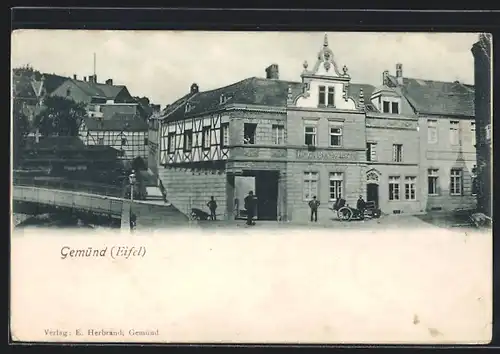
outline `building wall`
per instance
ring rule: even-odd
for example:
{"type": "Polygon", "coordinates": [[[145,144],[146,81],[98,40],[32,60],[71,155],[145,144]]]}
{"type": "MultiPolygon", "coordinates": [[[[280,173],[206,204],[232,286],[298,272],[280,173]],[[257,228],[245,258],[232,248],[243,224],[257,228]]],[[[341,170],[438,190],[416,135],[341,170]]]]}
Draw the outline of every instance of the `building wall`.
{"type": "Polygon", "coordinates": [[[51,96],[57,96],[66,98],[70,98],[78,103],[90,103],[91,97],[87,93],[77,86],[70,80],[67,80],[55,90],[52,92],[51,96]],[[69,89],[69,95],[67,94],[69,89]]]}
{"type": "Polygon", "coordinates": [[[199,208],[209,213],[209,209],[206,205],[213,195],[218,205],[217,214],[220,214],[219,219],[227,218],[226,192],[227,184],[226,174],[224,169],[213,169],[205,168],[201,169],[168,167],[159,167],[158,174],[161,181],[167,192],[167,198],[177,209],[189,216],[191,208],[199,208]]]}
{"type": "Polygon", "coordinates": [[[111,118],[115,113],[126,114],[136,114],[138,113],[137,104],[103,104],[98,106],[100,106],[100,111],[106,119],[107,117],[111,118]]]}
{"type": "Polygon", "coordinates": [[[391,214],[396,213],[417,213],[422,211],[423,195],[422,189],[426,182],[425,176],[420,175],[419,167],[420,158],[419,139],[420,137],[417,128],[417,119],[400,115],[382,114],[371,114],[367,116],[366,125],[366,143],[376,143],[374,160],[367,162],[367,171],[371,172],[375,172],[378,178],[378,185],[379,207],[383,213],[391,214]],[[405,177],[416,177],[416,187],[415,200],[407,199],[405,193],[405,177]],[[389,183],[390,177],[399,177],[400,182],[399,189],[399,200],[390,200],[389,195],[389,183]],[[397,162],[393,161],[393,148],[394,144],[402,145],[402,162],[397,162]]]}
{"type": "Polygon", "coordinates": [[[331,110],[306,110],[289,108],[287,115],[287,142],[286,197],[286,213],[289,220],[299,221],[308,220],[310,211],[308,205],[310,199],[305,197],[304,189],[305,187],[304,176],[306,172],[316,172],[318,177],[317,188],[317,198],[321,203],[318,213],[318,218],[333,218],[333,213],[330,209],[333,205],[334,199],[330,199],[330,173],[341,173],[343,178],[342,189],[342,197],[346,199],[347,203],[354,206],[359,195],[365,195],[366,190],[365,179],[366,170],[365,151],[365,116],[361,111],[343,112],[331,110]],[[311,150],[306,146],[304,137],[306,124],[316,124],[317,140],[317,145],[315,149],[311,150]],[[342,143],[340,147],[329,147],[331,126],[342,127],[342,143]]]}
{"type": "Polygon", "coordinates": [[[149,144],[147,131],[132,132],[123,131],[86,131],[84,127],[80,132],[80,137],[86,145],[103,145],[110,146],[118,150],[123,152],[121,159],[130,161],[139,156],[143,158],[146,163],[148,162],[149,152],[148,144],[149,144]],[[122,146],[122,138],[126,138],[126,144],[122,146]]]}
{"type": "Polygon", "coordinates": [[[473,132],[471,129],[472,118],[456,117],[449,118],[439,117],[423,117],[419,119],[421,148],[420,173],[424,180],[423,186],[423,204],[424,210],[429,211],[439,210],[450,211],[461,208],[475,208],[476,204],[476,197],[472,193],[472,183],[473,169],[476,164],[475,148],[473,144],[473,132]],[[451,195],[450,186],[450,177],[452,169],[462,169],[462,195],[451,195]],[[437,195],[429,195],[428,184],[428,173],[429,169],[438,170],[438,191],[437,195]],[[450,138],[450,121],[459,121],[459,144],[453,145],[450,138]],[[437,132],[437,142],[429,142],[429,120],[436,120],[437,132]]]}

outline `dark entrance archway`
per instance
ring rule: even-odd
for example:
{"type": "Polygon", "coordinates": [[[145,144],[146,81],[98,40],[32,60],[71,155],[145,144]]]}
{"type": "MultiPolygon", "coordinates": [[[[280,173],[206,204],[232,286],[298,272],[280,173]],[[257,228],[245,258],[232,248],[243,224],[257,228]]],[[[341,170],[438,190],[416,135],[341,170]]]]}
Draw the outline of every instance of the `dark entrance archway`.
{"type": "Polygon", "coordinates": [[[367,202],[374,202],[376,207],[378,207],[379,203],[379,185],[375,183],[368,183],[367,186],[367,202]]]}

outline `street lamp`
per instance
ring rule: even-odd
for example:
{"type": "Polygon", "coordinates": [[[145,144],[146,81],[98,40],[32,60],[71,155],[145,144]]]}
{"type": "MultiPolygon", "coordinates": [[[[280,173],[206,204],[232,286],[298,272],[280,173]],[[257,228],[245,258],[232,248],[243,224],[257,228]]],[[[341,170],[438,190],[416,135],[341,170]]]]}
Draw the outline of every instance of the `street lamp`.
{"type": "Polygon", "coordinates": [[[133,199],[134,185],[136,182],[136,177],[135,172],[133,169],[132,172],[129,176],[129,183],[131,188],[131,192],[130,197],[131,202],[133,202],[133,199]]]}

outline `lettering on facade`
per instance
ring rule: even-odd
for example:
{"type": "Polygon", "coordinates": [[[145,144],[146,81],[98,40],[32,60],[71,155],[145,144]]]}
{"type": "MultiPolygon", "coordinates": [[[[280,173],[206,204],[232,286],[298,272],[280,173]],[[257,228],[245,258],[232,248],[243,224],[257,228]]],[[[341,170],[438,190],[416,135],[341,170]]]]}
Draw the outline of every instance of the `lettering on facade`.
{"type": "Polygon", "coordinates": [[[318,151],[296,150],[296,159],[313,160],[333,161],[342,160],[355,160],[356,156],[353,152],[341,151],[323,150],[325,151],[318,151]]]}
{"type": "Polygon", "coordinates": [[[252,149],[246,148],[242,150],[244,151],[243,152],[244,156],[251,157],[258,157],[259,155],[259,150],[257,149],[252,149]]]}
{"type": "Polygon", "coordinates": [[[386,128],[393,128],[412,129],[416,129],[416,122],[414,121],[395,120],[389,119],[369,119],[369,117],[366,121],[367,127],[386,128]]]}
{"type": "Polygon", "coordinates": [[[286,150],[285,150],[279,149],[281,150],[272,150],[271,152],[271,156],[274,157],[279,158],[288,156],[287,155],[286,150]]]}

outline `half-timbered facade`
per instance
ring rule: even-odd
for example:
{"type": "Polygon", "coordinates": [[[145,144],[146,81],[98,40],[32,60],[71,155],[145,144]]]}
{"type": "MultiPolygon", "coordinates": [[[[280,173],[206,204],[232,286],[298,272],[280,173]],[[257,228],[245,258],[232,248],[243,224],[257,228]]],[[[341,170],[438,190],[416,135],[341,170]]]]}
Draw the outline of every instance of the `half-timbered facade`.
{"type": "MultiPolygon", "coordinates": [[[[182,211],[188,213],[191,207],[205,209],[210,196],[214,196],[219,206],[217,213],[223,218],[230,219],[245,216],[243,200],[250,190],[257,195],[257,219],[306,220],[310,217],[308,203],[315,195],[320,202],[319,218],[332,218],[330,207],[339,196],[344,198],[353,206],[360,195],[366,200],[374,201],[385,213],[416,213],[429,210],[427,197],[428,147],[421,142],[425,134],[421,114],[415,108],[415,97],[408,96],[408,85],[413,79],[402,79],[402,66],[398,64],[395,78],[384,71],[381,87],[352,83],[346,66],[339,67],[326,37],[311,68],[306,61],[300,80],[296,82],[280,80],[278,67],[275,63],[266,69],[266,78],[251,77],[228,86],[205,92],[199,91],[197,84],[193,84],[189,93],[164,109],[158,118],[158,148],[151,158],[157,162],[159,179],[167,191],[168,199],[182,211]]],[[[473,92],[473,88],[466,86],[466,90],[448,92],[449,101],[457,100],[456,95],[473,92]]],[[[455,208],[455,204],[443,199],[443,209],[455,208]]],[[[467,165],[474,162],[467,157],[467,165]]],[[[468,202],[470,198],[462,198],[462,202],[468,202]]]]}
{"type": "Polygon", "coordinates": [[[102,145],[112,147],[120,152],[119,157],[122,161],[126,161],[130,162],[137,157],[141,157],[147,164],[148,158],[148,126],[146,122],[134,116],[116,114],[110,119],[99,119],[88,117],[84,118],[79,130],[80,139],[87,145],[102,145]]]}

